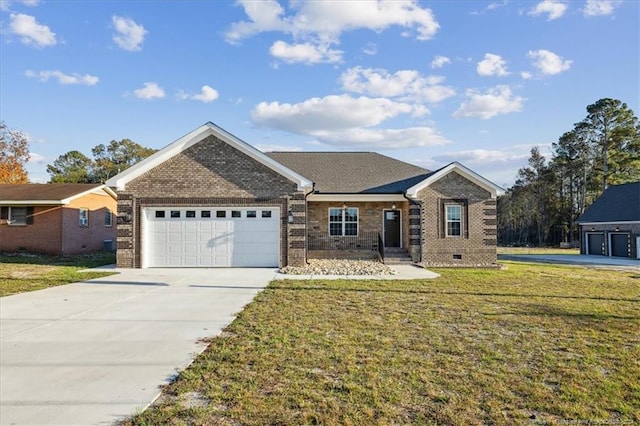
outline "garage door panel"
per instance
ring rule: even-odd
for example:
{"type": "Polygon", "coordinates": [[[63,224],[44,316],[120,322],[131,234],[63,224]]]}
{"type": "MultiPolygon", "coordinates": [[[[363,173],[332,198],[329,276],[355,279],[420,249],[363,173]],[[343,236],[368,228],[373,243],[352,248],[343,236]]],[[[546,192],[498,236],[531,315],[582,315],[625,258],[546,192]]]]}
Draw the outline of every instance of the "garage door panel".
{"type": "Polygon", "coordinates": [[[144,237],[146,253],[142,253],[145,266],[191,267],[266,266],[277,266],[279,262],[279,253],[280,243],[278,209],[241,208],[237,207],[195,209],[188,208],[173,207],[145,209],[144,237]],[[247,211],[255,212],[255,217],[247,217],[247,211]],[[161,212],[156,216],[156,210],[164,210],[164,218],[161,212]],[[270,211],[263,216],[262,211],[270,211]],[[176,212],[172,218],[170,212],[176,212]],[[231,211],[240,212],[234,215],[231,211]]]}
{"type": "Polygon", "coordinates": [[[611,255],[615,257],[629,257],[629,253],[628,246],[629,245],[630,235],[626,233],[622,234],[610,234],[611,242],[611,255]]]}

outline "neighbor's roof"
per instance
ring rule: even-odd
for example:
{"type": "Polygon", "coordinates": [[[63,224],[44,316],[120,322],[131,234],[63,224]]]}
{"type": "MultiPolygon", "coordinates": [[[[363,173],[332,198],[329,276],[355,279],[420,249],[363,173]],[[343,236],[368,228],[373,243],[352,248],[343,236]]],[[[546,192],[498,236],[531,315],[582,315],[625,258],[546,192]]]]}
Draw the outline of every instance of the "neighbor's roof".
{"type": "Polygon", "coordinates": [[[101,184],[84,184],[74,183],[72,184],[0,184],[0,204],[37,204],[41,205],[46,204],[66,204],[73,199],[92,192],[97,193],[103,191],[116,199],[116,194],[106,186],[101,184]]]}
{"type": "Polygon", "coordinates": [[[640,221],[640,181],[637,182],[618,185],[608,187],[603,193],[578,219],[578,223],[616,222],[640,221]]]}
{"type": "Polygon", "coordinates": [[[429,170],[373,152],[267,152],[269,157],[309,179],[315,183],[315,191],[321,193],[348,193],[379,194],[402,193],[426,178],[430,174],[429,170]]]}

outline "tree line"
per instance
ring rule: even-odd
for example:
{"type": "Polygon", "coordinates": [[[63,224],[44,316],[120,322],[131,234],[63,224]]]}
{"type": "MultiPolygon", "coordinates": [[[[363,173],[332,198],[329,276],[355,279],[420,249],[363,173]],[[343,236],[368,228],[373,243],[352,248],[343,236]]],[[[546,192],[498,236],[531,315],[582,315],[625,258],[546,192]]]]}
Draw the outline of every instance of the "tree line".
{"type": "Polygon", "coordinates": [[[640,181],[640,123],[632,110],[620,100],[604,98],[586,107],[587,116],[552,144],[551,159],[545,158],[537,147],[532,148],[527,166],[519,169],[515,184],[502,196],[498,198],[498,242],[504,245],[558,245],[562,243],[574,244],[579,240],[577,219],[586,209],[608,186],[640,181]]]}

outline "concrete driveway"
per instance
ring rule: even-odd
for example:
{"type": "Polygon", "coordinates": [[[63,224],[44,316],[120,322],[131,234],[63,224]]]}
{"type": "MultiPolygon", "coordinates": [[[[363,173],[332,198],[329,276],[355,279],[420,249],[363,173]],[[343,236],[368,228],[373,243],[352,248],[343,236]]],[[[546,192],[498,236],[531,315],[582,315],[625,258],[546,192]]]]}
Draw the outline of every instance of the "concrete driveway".
{"type": "Polygon", "coordinates": [[[65,425],[80,424],[85,425],[110,424],[147,406],[160,393],[159,386],[171,380],[179,370],[183,369],[207,346],[198,339],[217,335],[275,276],[276,269],[148,269],[144,270],[116,270],[118,275],[38,291],[0,298],[0,421],[2,425],[48,424],[65,425]]]}

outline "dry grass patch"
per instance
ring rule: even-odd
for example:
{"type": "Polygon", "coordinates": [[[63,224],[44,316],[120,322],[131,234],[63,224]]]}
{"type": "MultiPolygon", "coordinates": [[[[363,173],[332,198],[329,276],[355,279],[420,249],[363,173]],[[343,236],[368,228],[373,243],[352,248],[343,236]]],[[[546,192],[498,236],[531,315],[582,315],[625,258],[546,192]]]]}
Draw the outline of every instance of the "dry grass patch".
{"type": "Polygon", "coordinates": [[[372,424],[563,424],[586,421],[628,424],[640,422],[640,278],[639,274],[547,265],[508,263],[507,270],[437,270],[443,277],[432,281],[288,281],[271,283],[206,350],[165,392],[159,403],[128,422],[137,425],[172,424],[268,425],[333,424],[349,425],[372,424]]]}
{"type": "Polygon", "coordinates": [[[54,286],[111,275],[111,273],[99,272],[78,272],[84,269],[115,263],[115,256],[111,253],[98,253],[89,255],[59,257],[35,255],[0,255],[0,297],[30,291],[38,290],[54,286]]]}

